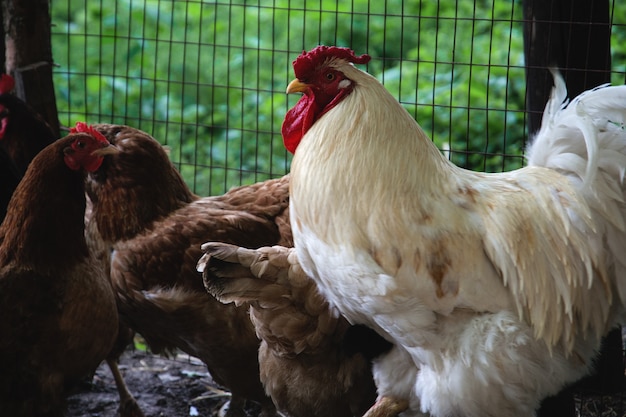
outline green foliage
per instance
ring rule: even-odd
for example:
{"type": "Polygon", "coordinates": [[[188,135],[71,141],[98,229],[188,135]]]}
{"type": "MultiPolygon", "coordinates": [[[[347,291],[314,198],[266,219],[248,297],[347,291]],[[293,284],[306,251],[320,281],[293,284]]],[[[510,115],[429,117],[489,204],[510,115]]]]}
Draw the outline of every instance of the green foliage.
{"type": "MultiPolygon", "coordinates": [[[[171,149],[171,156],[192,188],[201,195],[218,194],[233,186],[282,175],[289,170],[290,157],[283,147],[280,129],[285,112],[299,99],[283,92],[293,76],[291,62],[301,51],[319,44],[349,46],[358,53],[369,53],[374,58],[365,69],[380,79],[455,163],[474,170],[499,171],[521,167],[525,142],[523,49],[521,1],[497,0],[411,2],[399,0],[372,2],[364,0],[339,1],[311,0],[296,4],[290,0],[258,1],[232,1],[118,0],[111,2],[88,0],[56,0],[52,2],[53,54],[58,67],[54,76],[61,122],[72,126],[75,121],[123,123],[145,130],[171,149]]],[[[626,42],[622,39],[616,54],[625,56],[626,42]]],[[[615,5],[616,16],[626,8],[615,5]]]]}

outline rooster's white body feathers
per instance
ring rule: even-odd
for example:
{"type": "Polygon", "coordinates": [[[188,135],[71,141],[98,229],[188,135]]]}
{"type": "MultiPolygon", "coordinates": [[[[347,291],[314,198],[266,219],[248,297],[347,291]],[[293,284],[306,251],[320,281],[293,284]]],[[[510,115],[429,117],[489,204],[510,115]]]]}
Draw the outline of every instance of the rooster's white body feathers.
{"type": "Polygon", "coordinates": [[[512,172],[493,174],[471,172],[454,166],[437,149],[413,119],[376,79],[338,58],[327,65],[344,73],[355,89],[311,126],[298,146],[292,164],[290,211],[298,259],[307,273],[316,280],[322,294],[352,322],[370,325],[397,347],[378,361],[375,371],[379,394],[411,399],[407,415],[426,413],[439,417],[464,416],[532,416],[542,399],[586,374],[603,335],[621,320],[626,292],[626,214],[624,172],[626,165],[626,86],[597,88],[580,96],[564,107],[566,91],[559,76],[541,128],[529,152],[529,166],[512,172]]]}

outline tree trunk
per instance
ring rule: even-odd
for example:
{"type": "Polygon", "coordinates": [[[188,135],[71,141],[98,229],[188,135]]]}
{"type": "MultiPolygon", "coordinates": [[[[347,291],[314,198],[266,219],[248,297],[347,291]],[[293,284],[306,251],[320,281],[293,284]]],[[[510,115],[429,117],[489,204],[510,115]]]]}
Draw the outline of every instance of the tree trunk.
{"type": "Polygon", "coordinates": [[[48,0],[1,0],[2,8],[1,12],[5,38],[5,71],[15,78],[15,94],[40,113],[52,128],[55,133],[59,136],[59,125],[54,88],[52,78],[51,23],[48,0]]]}

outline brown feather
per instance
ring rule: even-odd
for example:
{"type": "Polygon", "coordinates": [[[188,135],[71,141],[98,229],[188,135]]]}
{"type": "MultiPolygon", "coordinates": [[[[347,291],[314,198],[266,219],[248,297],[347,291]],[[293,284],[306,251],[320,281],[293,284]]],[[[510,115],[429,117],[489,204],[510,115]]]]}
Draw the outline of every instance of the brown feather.
{"type": "Polygon", "coordinates": [[[289,415],[306,417],[321,416],[345,416],[362,415],[374,402],[376,394],[369,363],[362,354],[349,354],[344,348],[344,337],[349,326],[348,322],[329,306],[319,293],[314,282],[305,275],[299,266],[293,250],[282,247],[264,247],[254,250],[216,242],[208,242],[201,247],[205,253],[199,262],[198,269],[203,271],[203,280],[208,291],[222,301],[249,302],[251,315],[258,337],[262,340],[259,355],[261,377],[267,393],[272,397],[279,409],[289,415]]]}

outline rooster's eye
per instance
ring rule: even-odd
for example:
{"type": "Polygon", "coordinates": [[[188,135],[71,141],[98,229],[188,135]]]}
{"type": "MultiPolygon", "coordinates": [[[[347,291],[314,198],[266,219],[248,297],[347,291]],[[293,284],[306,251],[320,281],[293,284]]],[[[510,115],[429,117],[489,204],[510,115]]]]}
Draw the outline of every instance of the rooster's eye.
{"type": "Polygon", "coordinates": [[[326,74],[326,79],[329,81],[333,81],[335,78],[335,74],[331,72],[330,72],[326,74]]]}

